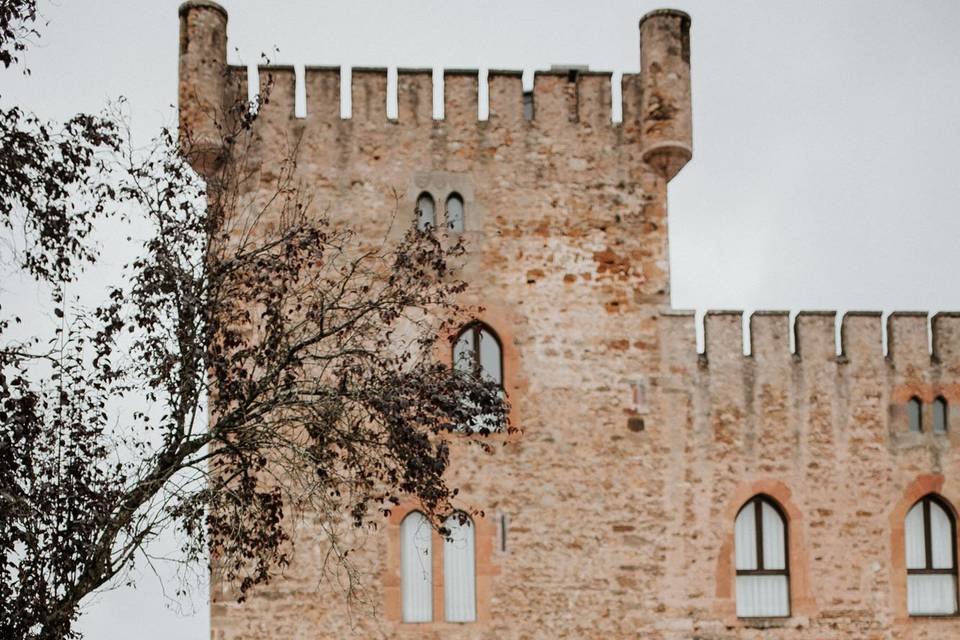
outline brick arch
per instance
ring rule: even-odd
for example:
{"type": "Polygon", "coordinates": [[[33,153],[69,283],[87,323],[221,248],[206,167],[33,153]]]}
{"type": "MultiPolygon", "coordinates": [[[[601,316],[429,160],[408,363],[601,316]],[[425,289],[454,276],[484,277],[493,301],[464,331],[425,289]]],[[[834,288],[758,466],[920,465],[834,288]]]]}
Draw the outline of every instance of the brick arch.
{"type": "MultiPolygon", "coordinates": [[[[948,508],[957,523],[957,495],[949,495],[944,491],[945,477],[941,474],[924,474],[916,477],[905,489],[900,498],[890,511],[889,519],[890,527],[890,586],[891,607],[896,622],[908,624],[925,621],[924,617],[911,617],[907,611],[907,593],[906,589],[907,579],[905,545],[905,519],[908,512],[919,500],[928,495],[935,495],[942,504],[948,508]]],[[[954,539],[955,553],[960,552],[960,548],[956,548],[959,541],[954,539]]]]}
{"type": "Polygon", "coordinates": [[[960,384],[928,384],[920,382],[913,382],[895,386],[891,391],[890,398],[891,403],[898,404],[904,404],[912,397],[917,396],[924,404],[931,403],[938,397],[942,397],[949,403],[960,402],[960,384]]]}
{"type": "Polygon", "coordinates": [[[491,434],[488,438],[514,441],[522,435],[523,427],[523,405],[529,384],[529,380],[523,368],[523,364],[517,344],[515,328],[520,320],[509,308],[498,304],[488,304],[481,302],[470,301],[464,303],[468,310],[461,323],[449,328],[449,332],[438,341],[434,356],[440,361],[449,365],[453,364],[453,347],[454,341],[464,327],[474,324],[484,325],[494,333],[500,345],[503,386],[510,404],[509,418],[510,424],[516,431],[509,433],[491,434]]]}
{"type": "Polygon", "coordinates": [[[783,482],[771,479],[761,479],[756,481],[740,483],[735,489],[721,516],[722,542],[717,560],[715,579],[715,608],[718,615],[722,616],[728,626],[741,626],[741,621],[736,617],[734,546],[734,524],[737,514],[750,499],[758,495],[766,496],[778,505],[787,525],[790,606],[791,617],[802,616],[811,617],[816,614],[816,603],[811,590],[805,526],[803,514],[792,500],[792,492],[783,482]]]}

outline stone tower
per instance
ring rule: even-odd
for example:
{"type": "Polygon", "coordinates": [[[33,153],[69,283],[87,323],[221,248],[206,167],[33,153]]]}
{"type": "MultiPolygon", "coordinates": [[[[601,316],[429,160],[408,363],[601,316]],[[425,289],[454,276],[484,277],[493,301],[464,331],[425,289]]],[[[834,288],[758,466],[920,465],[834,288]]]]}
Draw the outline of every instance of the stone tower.
{"type": "MultiPolygon", "coordinates": [[[[369,213],[394,210],[393,190],[403,193],[399,216],[414,225],[417,198],[429,193],[441,214],[451,193],[463,200],[463,234],[469,249],[462,275],[470,284],[465,302],[484,306],[478,319],[498,334],[502,350],[503,382],[520,436],[501,436],[491,455],[454,438],[451,479],[466,506],[484,510],[474,524],[475,615],[470,622],[450,622],[445,610],[443,541],[434,538],[432,616],[428,622],[404,622],[400,523],[416,505],[402,505],[378,531],[358,533],[350,544],[370,586],[369,607],[347,608],[340,585],[319,581],[325,537],[305,526],[298,530],[295,559],[283,579],[256,591],[244,605],[235,604],[228,585],[213,584],[211,618],[214,638],[747,638],[943,638],[960,636],[960,618],[909,615],[906,517],[918,500],[933,494],[950,510],[960,502],[959,428],[950,430],[952,406],[960,402],[960,316],[940,313],[931,320],[933,353],[928,352],[926,314],[893,314],[887,325],[889,354],[882,353],[880,314],[852,313],[844,317],[839,351],[833,313],[801,313],[792,327],[787,313],[761,312],[749,318],[749,356],[744,354],[740,313],[708,313],[704,353],[697,353],[693,314],[670,311],[666,185],[692,157],[689,15],[662,9],[645,15],[639,27],[641,73],[623,75],[623,122],[611,122],[611,74],[572,70],[536,72],[532,95],[524,95],[520,71],[489,71],[489,119],[477,120],[480,75],[474,70],[445,71],[443,120],[433,119],[431,71],[398,69],[397,119],[387,119],[387,69],[354,68],[347,83],[337,68],[305,68],[306,117],[294,115],[295,75],[292,67],[261,68],[275,83],[257,122],[255,157],[265,176],[295,140],[299,145],[298,175],[312,186],[315,207],[375,238],[388,233],[389,220],[369,213]],[[735,522],[757,496],[771,503],[783,524],[782,574],[788,596],[786,615],[745,616],[735,522]],[[913,405],[932,424],[934,410],[943,412],[944,430],[910,430],[913,405]],[[340,116],[340,90],[349,85],[353,101],[349,119],[340,116]]],[[[247,69],[226,64],[226,12],[213,2],[181,5],[180,120],[203,135],[210,113],[223,106],[247,69]]],[[[219,155],[213,134],[195,167],[208,176],[219,155]]]]}

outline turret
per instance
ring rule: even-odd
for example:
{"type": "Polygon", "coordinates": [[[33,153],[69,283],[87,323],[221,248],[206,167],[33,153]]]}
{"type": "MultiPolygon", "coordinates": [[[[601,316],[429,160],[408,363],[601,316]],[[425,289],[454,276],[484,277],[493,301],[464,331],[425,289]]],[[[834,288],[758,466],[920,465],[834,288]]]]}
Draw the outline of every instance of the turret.
{"type": "Polygon", "coordinates": [[[179,9],[180,27],[179,72],[179,115],[181,138],[184,142],[184,150],[194,168],[203,176],[209,178],[215,170],[223,156],[221,127],[226,115],[225,102],[227,77],[226,46],[227,12],[219,4],[206,0],[192,0],[182,3],[179,9]]]}
{"type": "Polygon", "coordinates": [[[692,124],[689,33],[691,20],[688,14],[678,10],[660,9],[646,14],[639,23],[642,94],[640,112],[643,160],[669,181],[692,158],[692,124]]]}

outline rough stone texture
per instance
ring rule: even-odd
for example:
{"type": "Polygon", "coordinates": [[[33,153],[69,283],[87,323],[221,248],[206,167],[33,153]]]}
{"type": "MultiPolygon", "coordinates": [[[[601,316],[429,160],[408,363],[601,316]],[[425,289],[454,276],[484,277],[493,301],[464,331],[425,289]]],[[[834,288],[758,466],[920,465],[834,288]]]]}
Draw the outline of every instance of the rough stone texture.
{"type": "Polygon", "coordinates": [[[643,133],[643,160],[669,180],[690,160],[692,153],[692,109],[690,95],[690,16],[681,11],[662,9],[648,13],[640,22],[641,76],[640,116],[643,133]]]}
{"type": "MultiPolygon", "coordinates": [[[[915,500],[931,490],[960,505],[958,434],[908,433],[901,405],[914,394],[929,402],[939,394],[960,406],[960,316],[942,313],[933,320],[933,358],[927,350],[926,315],[893,315],[888,323],[890,357],[883,357],[879,314],[849,314],[842,319],[842,355],[836,355],[834,314],[802,314],[796,319],[796,353],[789,352],[789,315],[777,311],[752,315],[750,356],[743,355],[741,314],[727,311],[706,316],[706,353],[697,355],[693,316],[670,311],[665,183],[690,156],[689,18],[678,12],[657,12],[642,21],[643,76],[624,76],[624,123],[611,124],[609,74],[548,72],[535,75],[534,119],[524,120],[519,73],[489,72],[490,120],[477,122],[477,75],[470,71],[445,74],[445,120],[433,121],[430,71],[399,70],[397,121],[386,120],[386,71],[352,70],[353,118],[339,118],[339,70],[306,68],[307,118],[294,118],[294,71],[278,67],[259,70],[276,82],[258,125],[254,162],[265,185],[275,174],[274,164],[299,142],[299,174],[315,191],[313,206],[375,238],[412,223],[415,199],[423,189],[433,193],[439,214],[447,194],[457,190],[465,199],[469,248],[462,275],[471,283],[466,301],[486,306],[481,316],[503,339],[506,385],[522,435],[500,441],[491,455],[455,439],[451,482],[462,488],[463,505],[486,511],[477,531],[479,621],[469,624],[444,624],[440,587],[433,624],[399,623],[398,527],[405,505],[376,531],[355,531],[347,541],[369,587],[362,602],[345,605],[342,584],[321,579],[326,537],[309,517],[296,531],[296,555],[284,578],[256,591],[246,604],[235,604],[229,585],[213,584],[211,618],[213,638],[604,638],[701,639],[944,638],[960,636],[960,619],[909,618],[905,611],[902,519],[915,500]],[[782,620],[738,621],[733,600],[733,519],[744,501],[761,492],[780,502],[789,521],[792,617],[782,620]],[[500,550],[500,515],[507,516],[506,551],[500,550]]],[[[181,116],[187,123],[198,116],[191,99],[214,81],[195,61],[221,55],[219,12],[193,2],[181,14],[188,43],[208,42],[215,51],[187,49],[181,67],[181,116]]]]}

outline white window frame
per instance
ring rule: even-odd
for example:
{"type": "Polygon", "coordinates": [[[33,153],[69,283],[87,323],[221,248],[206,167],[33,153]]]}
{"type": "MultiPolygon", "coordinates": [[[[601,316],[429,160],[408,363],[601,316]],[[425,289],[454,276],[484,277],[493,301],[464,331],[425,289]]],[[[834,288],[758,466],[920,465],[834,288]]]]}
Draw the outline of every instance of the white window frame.
{"type": "Polygon", "coordinates": [[[791,616],[789,560],[789,539],[788,522],[782,509],[772,498],[758,494],[747,501],[737,514],[734,525],[735,533],[736,606],[738,618],[785,618],[791,616]],[[764,537],[764,530],[772,526],[782,528],[782,536],[774,530],[774,537],[764,537]],[[775,548],[779,541],[780,548],[775,548]]]}
{"type": "Polygon", "coordinates": [[[910,616],[957,616],[958,610],[956,531],[956,521],[953,511],[945,501],[933,494],[929,494],[916,502],[907,513],[904,522],[904,547],[907,576],[907,609],[910,616]]]}
{"type": "Polygon", "coordinates": [[[475,622],[477,618],[476,593],[476,528],[472,519],[464,513],[456,512],[447,518],[444,524],[449,533],[444,540],[443,558],[444,568],[444,614],[446,622],[464,623],[475,622]]]}
{"type": "Polygon", "coordinates": [[[412,511],[405,516],[400,525],[400,540],[402,621],[406,623],[424,623],[433,621],[433,551],[432,547],[433,529],[425,515],[419,511],[412,511]]]}

